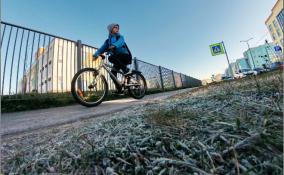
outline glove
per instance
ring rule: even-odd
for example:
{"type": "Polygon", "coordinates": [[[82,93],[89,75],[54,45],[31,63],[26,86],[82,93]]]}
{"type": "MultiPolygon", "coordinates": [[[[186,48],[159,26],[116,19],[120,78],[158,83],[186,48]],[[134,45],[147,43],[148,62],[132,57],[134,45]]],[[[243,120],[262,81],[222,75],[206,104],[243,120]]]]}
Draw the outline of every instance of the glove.
{"type": "Polygon", "coordinates": [[[95,60],[100,56],[97,56],[93,55],[93,60],[95,60]]]}
{"type": "Polygon", "coordinates": [[[100,57],[103,59],[105,59],[105,55],[101,54],[97,56],[93,55],[93,60],[95,60],[99,58],[100,57]]]}

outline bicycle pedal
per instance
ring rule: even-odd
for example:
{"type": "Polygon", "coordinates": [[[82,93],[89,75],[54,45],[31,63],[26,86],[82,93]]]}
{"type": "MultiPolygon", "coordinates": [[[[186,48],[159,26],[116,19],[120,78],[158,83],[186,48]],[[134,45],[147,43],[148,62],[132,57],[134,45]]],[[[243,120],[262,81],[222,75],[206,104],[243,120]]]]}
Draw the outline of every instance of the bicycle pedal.
{"type": "Polygon", "coordinates": [[[88,87],[89,89],[93,89],[94,87],[94,85],[89,85],[88,87]]]}

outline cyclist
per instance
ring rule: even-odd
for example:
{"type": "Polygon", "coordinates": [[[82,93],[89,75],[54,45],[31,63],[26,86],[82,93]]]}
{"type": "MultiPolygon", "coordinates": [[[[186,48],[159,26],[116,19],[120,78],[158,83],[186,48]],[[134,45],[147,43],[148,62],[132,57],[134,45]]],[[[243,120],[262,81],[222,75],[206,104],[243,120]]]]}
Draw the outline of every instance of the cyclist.
{"type": "MultiPolygon", "coordinates": [[[[129,72],[129,68],[127,68],[127,64],[131,64],[132,60],[131,52],[130,51],[125,43],[124,38],[119,32],[119,24],[113,23],[107,26],[108,32],[109,30],[109,34],[108,38],[101,47],[97,50],[93,56],[94,60],[95,59],[101,54],[107,51],[110,56],[109,55],[108,60],[114,65],[111,71],[117,78],[117,70],[121,69],[124,73],[125,74],[129,72]]],[[[120,93],[122,89],[120,87],[116,87],[117,90],[116,93],[120,93]]]]}

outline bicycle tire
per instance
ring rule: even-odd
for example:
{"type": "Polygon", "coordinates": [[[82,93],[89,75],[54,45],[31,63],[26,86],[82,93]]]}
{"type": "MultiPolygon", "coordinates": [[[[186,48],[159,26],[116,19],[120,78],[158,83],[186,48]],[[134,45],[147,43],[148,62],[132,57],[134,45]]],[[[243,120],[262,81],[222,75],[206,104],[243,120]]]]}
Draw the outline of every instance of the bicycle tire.
{"type": "Polygon", "coordinates": [[[103,75],[99,75],[105,88],[103,92],[103,96],[97,101],[89,103],[91,102],[87,102],[83,100],[83,99],[79,97],[76,91],[76,82],[79,76],[85,72],[89,71],[98,74],[97,70],[93,68],[85,68],[80,70],[74,75],[74,76],[71,83],[71,91],[72,95],[76,101],[77,102],[82,105],[88,107],[92,107],[97,106],[103,102],[106,97],[108,93],[108,85],[106,79],[103,75]]]}
{"type": "Polygon", "coordinates": [[[145,95],[147,91],[147,84],[144,76],[140,73],[136,72],[132,72],[128,77],[127,80],[127,84],[129,84],[132,76],[136,76],[135,75],[140,77],[144,85],[143,88],[144,86],[144,91],[141,95],[137,95],[131,90],[131,86],[127,88],[128,90],[129,95],[135,99],[142,99],[145,95]]]}

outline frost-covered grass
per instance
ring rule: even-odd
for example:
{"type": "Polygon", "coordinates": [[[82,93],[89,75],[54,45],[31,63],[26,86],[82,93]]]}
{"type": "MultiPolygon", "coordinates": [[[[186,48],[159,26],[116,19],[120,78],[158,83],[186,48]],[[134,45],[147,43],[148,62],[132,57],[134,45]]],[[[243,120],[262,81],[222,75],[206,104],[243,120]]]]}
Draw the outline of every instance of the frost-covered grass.
{"type": "Polygon", "coordinates": [[[252,77],[241,80],[217,84],[201,88],[171,97],[163,101],[156,101],[127,110],[99,118],[91,119],[54,128],[21,135],[2,140],[1,151],[2,155],[1,170],[3,174],[15,173],[22,174],[56,173],[77,174],[172,174],[258,174],[283,174],[283,77],[281,71],[256,78],[252,77]]]}

